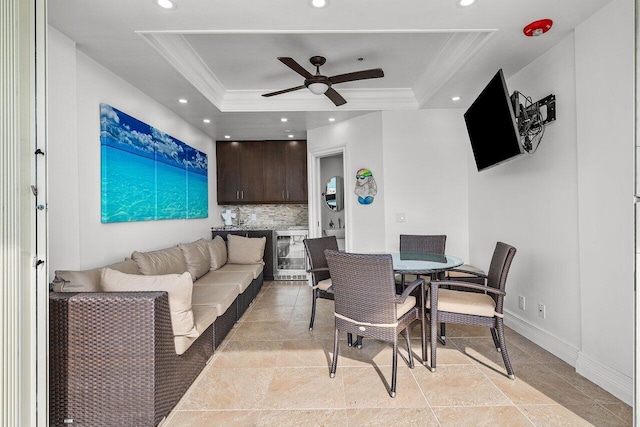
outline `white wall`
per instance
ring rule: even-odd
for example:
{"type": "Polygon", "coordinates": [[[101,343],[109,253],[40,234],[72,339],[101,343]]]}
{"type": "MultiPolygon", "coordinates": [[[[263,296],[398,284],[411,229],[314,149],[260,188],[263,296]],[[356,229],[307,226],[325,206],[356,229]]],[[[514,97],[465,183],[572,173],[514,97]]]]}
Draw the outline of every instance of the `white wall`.
{"type": "Polygon", "coordinates": [[[462,110],[445,110],[391,111],[383,112],[383,153],[385,177],[385,197],[386,251],[398,251],[400,234],[447,234],[446,248],[449,254],[468,260],[467,157],[468,141],[462,110]],[[405,213],[405,222],[396,222],[397,213],[405,213]]]}
{"type": "Polygon", "coordinates": [[[576,367],[578,372],[628,403],[632,401],[633,351],[633,182],[633,33],[633,2],[615,0],[580,26],[573,34],[506,81],[509,91],[517,90],[537,100],[553,92],[557,98],[557,121],[547,126],[539,151],[478,174],[469,153],[469,217],[470,261],[486,267],[496,241],[501,240],[514,245],[518,250],[512,266],[505,304],[507,324],[576,367]],[[538,303],[546,304],[546,319],[537,316],[538,303]],[[526,297],[526,312],[518,308],[518,294],[526,297]]]}
{"type": "Polygon", "coordinates": [[[623,0],[614,0],[576,29],[576,64],[578,160],[579,240],[582,313],[582,348],[577,365],[577,371],[596,383],[611,382],[620,389],[627,388],[633,375],[634,263],[634,213],[633,209],[634,173],[634,38],[634,2],[623,0]]]}
{"type": "Polygon", "coordinates": [[[75,44],[50,26],[49,50],[50,66],[48,80],[50,89],[49,110],[55,120],[49,120],[48,148],[50,157],[48,194],[50,231],[50,273],[57,269],[79,269],[90,268],[121,260],[135,250],[151,250],[210,236],[211,217],[219,218],[215,189],[215,142],[210,138],[141,92],[75,49],[75,44]],[[100,114],[99,105],[105,102],[138,119],[159,129],[208,155],[209,167],[209,219],[151,221],[102,224],[100,194],[100,114]]]}
{"type": "Polygon", "coordinates": [[[509,92],[517,90],[537,101],[553,92],[557,100],[557,121],[547,126],[540,146],[534,154],[527,154],[491,169],[479,173],[472,159],[469,163],[469,207],[470,259],[472,263],[487,269],[497,240],[516,246],[518,252],[512,265],[505,302],[505,311],[560,340],[569,347],[568,354],[558,356],[573,364],[581,345],[579,256],[577,216],[578,212],[577,185],[574,38],[570,36],[507,81],[509,92]],[[537,313],[538,303],[546,305],[546,319],[540,318],[537,313]],[[518,308],[518,295],[526,298],[526,311],[518,308]]]}
{"type": "MultiPolygon", "coordinates": [[[[347,245],[346,250],[353,252],[383,252],[385,248],[385,203],[384,178],[382,154],[382,118],[381,113],[377,112],[357,117],[347,121],[307,131],[307,144],[309,152],[319,151],[342,146],[346,147],[344,159],[347,176],[344,177],[347,245]],[[355,174],[361,168],[366,168],[371,171],[378,187],[378,193],[371,205],[360,205],[354,192],[355,184],[355,174]]],[[[319,191],[319,189],[310,189],[310,191],[319,191]]]]}

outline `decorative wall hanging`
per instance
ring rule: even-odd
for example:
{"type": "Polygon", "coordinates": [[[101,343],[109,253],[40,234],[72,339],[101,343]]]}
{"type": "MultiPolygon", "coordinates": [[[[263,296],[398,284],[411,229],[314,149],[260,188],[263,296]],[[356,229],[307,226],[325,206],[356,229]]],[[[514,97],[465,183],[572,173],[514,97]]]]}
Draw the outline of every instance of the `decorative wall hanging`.
{"type": "Polygon", "coordinates": [[[101,137],[101,223],[173,219],[208,218],[208,168],[207,155],[195,149],[157,129],[126,114],[103,102],[100,107],[101,137]]]}
{"type": "Polygon", "coordinates": [[[357,170],[356,177],[356,184],[354,192],[358,197],[358,201],[360,204],[367,205],[373,203],[374,197],[377,193],[377,186],[372,174],[370,170],[364,168],[357,170]]]}

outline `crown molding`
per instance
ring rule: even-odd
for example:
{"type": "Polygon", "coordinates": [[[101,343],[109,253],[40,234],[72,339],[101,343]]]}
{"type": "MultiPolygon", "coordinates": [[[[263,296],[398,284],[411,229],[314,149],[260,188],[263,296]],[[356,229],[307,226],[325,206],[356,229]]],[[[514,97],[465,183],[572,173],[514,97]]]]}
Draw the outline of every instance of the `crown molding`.
{"type": "Polygon", "coordinates": [[[328,98],[310,93],[307,89],[267,98],[262,96],[263,91],[249,91],[239,90],[227,91],[223,101],[221,111],[226,112],[286,111],[325,111],[348,110],[370,111],[383,110],[398,110],[417,109],[418,105],[412,90],[404,88],[394,89],[340,89],[340,94],[349,102],[339,107],[334,106],[328,98]]]}
{"type": "Polygon", "coordinates": [[[432,59],[419,78],[413,88],[414,93],[420,107],[423,107],[430,98],[449,80],[450,76],[454,74],[486,43],[495,32],[495,30],[484,30],[486,31],[466,32],[453,32],[437,53],[432,59]]]}
{"type": "Polygon", "coordinates": [[[138,34],[152,47],[177,71],[215,106],[220,110],[227,89],[224,86],[196,52],[188,41],[180,34],[171,33],[145,32],[138,32],[138,34]]]}

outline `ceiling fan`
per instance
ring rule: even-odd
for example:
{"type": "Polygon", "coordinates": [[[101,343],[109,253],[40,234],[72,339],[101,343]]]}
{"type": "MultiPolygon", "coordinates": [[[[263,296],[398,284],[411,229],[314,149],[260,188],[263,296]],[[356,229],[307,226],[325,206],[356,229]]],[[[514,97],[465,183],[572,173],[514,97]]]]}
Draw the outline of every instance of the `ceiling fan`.
{"type": "Polygon", "coordinates": [[[343,83],[352,81],[384,77],[383,70],[379,68],[360,71],[337,75],[328,78],[320,73],[319,69],[327,60],[321,56],[314,56],[310,58],[311,64],[316,67],[316,73],[314,76],[292,58],[288,57],[277,57],[281,62],[305,78],[303,85],[261,95],[267,97],[269,97],[295,91],[306,87],[313,93],[317,95],[325,95],[337,106],[343,105],[347,102],[341,95],[332,88],[333,84],[343,83]]]}

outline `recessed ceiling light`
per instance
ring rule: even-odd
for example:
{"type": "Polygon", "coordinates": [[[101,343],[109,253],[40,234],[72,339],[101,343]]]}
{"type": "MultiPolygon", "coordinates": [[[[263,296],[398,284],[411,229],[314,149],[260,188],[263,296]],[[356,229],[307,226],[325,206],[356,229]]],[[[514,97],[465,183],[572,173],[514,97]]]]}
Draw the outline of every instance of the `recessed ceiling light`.
{"type": "Polygon", "coordinates": [[[203,122],[208,124],[209,123],[212,121],[209,119],[203,119],[203,122]]]}
{"type": "Polygon", "coordinates": [[[293,134],[289,134],[288,137],[290,138],[294,138],[294,135],[293,134]]]}
{"type": "Polygon", "coordinates": [[[225,140],[226,139],[230,139],[232,137],[229,135],[224,135],[225,140]]]}
{"type": "Polygon", "coordinates": [[[183,98],[181,98],[177,101],[180,101],[178,102],[184,104],[188,103],[188,100],[183,98]]]}
{"type": "Polygon", "coordinates": [[[450,99],[455,102],[460,101],[461,97],[459,96],[454,96],[450,99]]]}
{"type": "Polygon", "coordinates": [[[475,3],[475,0],[456,0],[457,5],[460,7],[466,7],[470,6],[475,3]]]}
{"type": "Polygon", "coordinates": [[[336,119],[332,117],[327,120],[330,122],[334,122],[335,120],[336,119]]]}
{"type": "Polygon", "coordinates": [[[280,119],[282,123],[283,122],[287,122],[289,120],[285,117],[284,117],[280,119]]]}
{"type": "Polygon", "coordinates": [[[176,9],[176,5],[173,1],[169,0],[153,0],[154,4],[155,4],[160,7],[167,10],[172,10],[176,9]]]}
{"type": "Polygon", "coordinates": [[[310,5],[315,8],[323,8],[327,6],[328,6],[329,0],[310,0],[310,5]]]}

